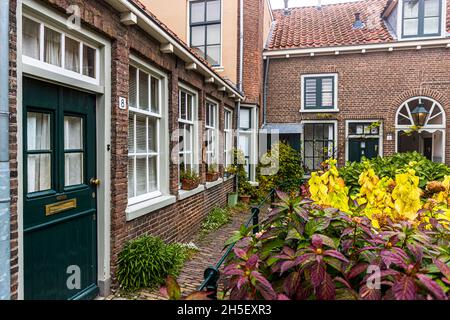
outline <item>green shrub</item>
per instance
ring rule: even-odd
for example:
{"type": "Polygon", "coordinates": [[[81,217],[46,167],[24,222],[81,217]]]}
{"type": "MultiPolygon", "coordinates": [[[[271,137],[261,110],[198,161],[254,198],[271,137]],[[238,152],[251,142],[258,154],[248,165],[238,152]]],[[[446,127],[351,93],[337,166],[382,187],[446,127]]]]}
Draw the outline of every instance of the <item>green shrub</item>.
{"type": "Polygon", "coordinates": [[[340,176],[344,179],[345,183],[350,189],[350,194],[354,194],[358,193],[360,187],[358,181],[360,174],[368,163],[379,177],[389,177],[394,179],[399,170],[403,170],[407,165],[412,164],[411,168],[415,170],[416,174],[419,178],[419,187],[424,189],[428,181],[439,181],[443,179],[445,175],[450,175],[450,168],[442,163],[436,163],[429,160],[422,155],[416,152],[409,152],[407,153],[398,153],[392,156],[386,157],[379,157],[361,162],[349,162],[346,166],[339,169],[340,176]]]}
{"type": "Polygon", "coordinates": [[[228,223],[232,220],[231,219],[230,213],[228,209],[216,208],[211,211],[207,217],[206,217],[201,226],[201,237],[205,236],[212,231],[218,230],[219,228],[228,223]]]}
{"type": "Polygon", "coordinates": [[[239,195],[246,195],[254,197],[256,192],[255,187],[252,186],[248,180],[248,177],[244,166],[245,160],[244,155],[242,151],[238,149],[233,149],[233,164],[227,168],[227,173],[236,175],[236,177],[238,180],[238,191],[239,195]]]}
{"type": "Polygon", "coordinates": [[[122,251],[119,255],[117,277],[121,287],[127,291],[133,291],[143,287],[154,287],[163,284],[168,275],[177,276],[188,256],[188,249],[179,243],[167,244],[158,237],[148,236],[143,236],[127,243],[122,251]]]}
{"type": "Polygon", "coordinates": [[[271,189],[276,188],[286,192],[292,192],[299,191],[304,174],[301,162],[301,157],[300,153],[289,145],[281,142],[280,142],[272,146],[272,149],[263,155],[262,161],[271,157],[273,153],[278,153],[279,161],[278,159],[279,168],[269,169],[274,171],[272,175],[263,175],[261,171],[264,167],[266,169],[270,168],[270,164],[265,164],[267,165],[260,164],[257,169],[257,180],[259,183],[259,192],[261,196],[265,196],[271,189]]]}

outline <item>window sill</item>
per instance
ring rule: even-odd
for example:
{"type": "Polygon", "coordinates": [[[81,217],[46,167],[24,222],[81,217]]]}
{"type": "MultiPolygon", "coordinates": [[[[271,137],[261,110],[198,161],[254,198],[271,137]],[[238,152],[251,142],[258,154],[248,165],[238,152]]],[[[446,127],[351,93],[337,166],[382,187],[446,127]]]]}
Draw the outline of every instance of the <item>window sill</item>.
{"type": "Polygon", "coordinates": [[[300,109],[300,112],[303,113],[335,113],[339,112],[339,109],[300,109]]]}
{"type": "Polygon", "coordinates": [[[176,202],[176,197],[171,195],[167,196],[162,196],[149,200],[128,206],[126,210],[126,220],[129,221],[133,220],[142,216],[170,205],[176,202]]]}
{"type": "Polygon", "coordinates": [[[229,180],[234,179],[235,175],[231,175],[227,177],[222,178],[224,179],[223,180],[224,182],[229,180]]]}
{"type": "Polygon", "coordinates": [[[179,190],[178,199],[179,200],[183,200],[201,192],[205,190],[205,186],[203,185],[199,185],[196,189],[190,190],[189,191],[185,190],[179,190]]]}
{"type": "Polygon", "coordinates": [[[214,187],[222,183],[223,183],[223,179],[221,178],[218,179],[218,180],[211,182],[206,182],[205,186],[207,190],[208,189],[212,188],[214,187]]]}

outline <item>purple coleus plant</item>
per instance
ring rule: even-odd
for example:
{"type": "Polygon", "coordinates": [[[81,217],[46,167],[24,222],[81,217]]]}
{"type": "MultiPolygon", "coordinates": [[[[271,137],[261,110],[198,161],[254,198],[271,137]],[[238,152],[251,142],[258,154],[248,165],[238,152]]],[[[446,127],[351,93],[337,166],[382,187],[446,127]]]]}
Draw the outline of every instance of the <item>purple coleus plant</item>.
{"type": "Polygon", "coordinates": [[[257,235],[241,234],[234,250],[234,256],[228,261],[224,271],[226,279],[226,290],[229,290],[231,299],[318,299],[322,300],[341,299],[447,299],[450,288],[449,245],[450,237],[448,231],[437,224],[430,230],[414,227],[407,222],[397,224],[389,222],[383,230],[374,230],[369,219],[365,217],[351,216],[332,208],[323,208],[300,196],[291,197],[284,193],[277,192],[279,200],[261,225],[261,232],[257,235]]]}

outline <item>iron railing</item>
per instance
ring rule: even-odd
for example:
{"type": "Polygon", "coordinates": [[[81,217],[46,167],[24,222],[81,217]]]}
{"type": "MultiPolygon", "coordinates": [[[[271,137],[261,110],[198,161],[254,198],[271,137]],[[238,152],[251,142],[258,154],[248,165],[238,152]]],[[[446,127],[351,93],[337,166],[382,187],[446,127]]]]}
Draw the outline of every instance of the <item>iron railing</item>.
{"type": "MultiPolygon", "coordinates": [[[[217,295],[218,283],[220,276],[220,268],[227,258],[232,251],[237,242],[234,242],[228,246],[225,252],[214,266],[210,266],[204,270],[204,279],[200,286],[198,287],[198,291],[202,291],[205,290],[212,293],[208,296],[213,299],[217,299],[217,295]]],[[[253,234],[257,234],[259,231],[259,218],[260,212],[262,208],[270,198],[271,203],[273,203],[276,192],[276,190],[274,187],[258,205],[251,208],[251,214],[246,224],[247,229],[252,223],[253,227],[253,234]]]]}

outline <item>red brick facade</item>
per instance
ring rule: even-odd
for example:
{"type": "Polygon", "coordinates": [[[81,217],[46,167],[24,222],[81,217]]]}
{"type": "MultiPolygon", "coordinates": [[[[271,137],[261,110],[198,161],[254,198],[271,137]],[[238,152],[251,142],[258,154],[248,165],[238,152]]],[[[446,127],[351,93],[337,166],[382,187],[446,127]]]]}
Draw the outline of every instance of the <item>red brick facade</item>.
{"type": "MultiPolygon", "coordinates": [[[[182,81],[198,91],[199,140],[203,142],[205,103],[207,96],[219,102],[220,131],[223,131],[224,106],[234,110],[235,101],[228,97],[228,93],[218,91],[217,84],[205,83],[204,77],[195,71],[186,70],[184,62],[172,54],[167,54],[160,51],[160,43],[145,33],[138,26],[126,26],[120,22],[120,14],[103,1],[59,0],[47,0],[48,5],[65,15],[66,8],[70,5],[80,5],[82,24],[111,42],[111,105],[116,106],[120,97],[128,97],[129,55],[133,53],[154,67],[168,74],[169,122],[169,132],[172,133],[178,126],[178,83],[182,81]]],[[[127,190],[128,143],[128,111],[112,107],[111,124],[111,266],[113,280],[118,254],[127,241],[148,233],[160,236],[167,241],[186,241],[197,232],[203,219],[213,208],[226,205],[228,193],[232,192],[234,187],[234,179],[230,179],[216,186],[169,206],[127,222],[126,215],[128,188],[127,190]]],[[[10,128],[11,184],[12,201],[11,210],[11,286],[12,298],[16,300],[18,293],[18,251],[17,198],[18,194],[17,169],[17,138],[16,109],[22,107],[17,105],[16,96],[17,81],[16,74],[16,27],[15,23],[16,7],[15,1],[10,1],[11,9],[11,38],[10,105],[11,117],[10,128]]],[[[170,194],[178,196],[178,165],[170,164],[170,177],[161,177],[170,179],[170,194]]],[[[200,175],[205,184],[205,165],[200,164],[200,175]]],[[[178,140],[175,136],[170,143],[170,151],[174,148],[178,140]]],[[[219,167],[223,174],[223,166],[219,167]]]]}
{"type": "MultiPolygon", "coordinates": [[[[393,141],[386,141],[386,134],[395,132],[395,114],[398,108],[408,99],[420,95],[427,96],[436,100],[443,106],[447,116],[447,127],[450,127],[450,93],[448,81],[450,77],[450,50],[443,48],[385,52],[369,52],[365,54],[353,54],[306,57],[270,59],[268,87],[267,118],[267,123],[299,123],[303,120],[313,119],[324,120],[324,113],[301,113],[301,74],[338,73],[338,99],[339,113],[326,113],[326,120],[338,120],[338,155],[341,165],[345,158],[345,120],[355,119],[382,119],[384,136],[383,143],[384,155],[392,155],[395,151],[395,134],[393,141]]],[[[450,164],[450,131],[446,130],[446,162],[450,164]]]]}

